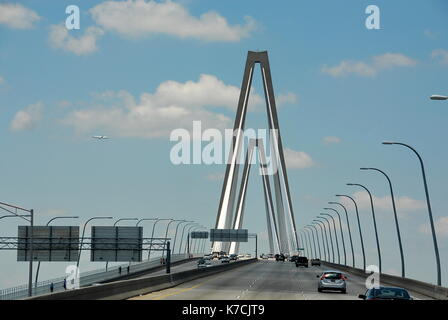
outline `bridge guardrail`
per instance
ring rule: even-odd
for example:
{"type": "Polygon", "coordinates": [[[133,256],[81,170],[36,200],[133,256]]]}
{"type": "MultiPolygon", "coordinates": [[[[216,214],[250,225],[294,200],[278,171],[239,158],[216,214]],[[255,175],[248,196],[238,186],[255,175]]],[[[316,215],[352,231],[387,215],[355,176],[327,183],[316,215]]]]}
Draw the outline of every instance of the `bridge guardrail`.
{"type": "Polygon", "coordinates": [[[166,275],[126,280],[117,281],[96,286],[87,287],[78,289],[33,297],[27,299],[32,300],[119,300],[126,299],[143,294],[165,289],[176,286],[183,283],[211,275],[256,262],[257,258],[245,260],[237,261],[227,264],[223,264],[207,268],[190,270],[166,275]]]}
{"type": "MultiPolygon", "coordinates": [[[[413,279],[396,276],[382,273],[384,274],[380,274],[380,283],[383,283],[395,286],[404,288],[415,292],[435,299],[444,300],[448,300],[448,288],[435,285],[435,284],[428,283],[413,279]]],[[[322,263],[330,267],[351,273],[351,274],[367,278],[370,275],[366,273],[361,269],[322,261],[322,263]]]]}
{"type": "MultiPolygon", "coordinates": [[[[147,261],[136,263],[131,263],[129,273],[127,271],[128,263],[111,267],[107,270],[104,268],[87,271],[80,274],[80,287],[85,287],[93,284],[112,280],[121,277],[129,275],[135,275],[163,265],[159,257],[147,261]],[[122,269],[122,274],[119,273],[119,269],[120,265],[122,269]]],[[[52,282],[54,286],[54,293],[64,291],[63,284],[65,277],[60,277],[52,279],[38,282],[37,286],[33,283],[32,294],[35,296],[50,293],[50,286],[52,282]]],[[[28,297],[28,285],[21,285],[12,288],[0,289],[0,300],[14,300],[26,298],[28,297]]],[[[171,257],[171,263],[179,262],[188,258],[188,254],[173,254],[171,257]]]]}

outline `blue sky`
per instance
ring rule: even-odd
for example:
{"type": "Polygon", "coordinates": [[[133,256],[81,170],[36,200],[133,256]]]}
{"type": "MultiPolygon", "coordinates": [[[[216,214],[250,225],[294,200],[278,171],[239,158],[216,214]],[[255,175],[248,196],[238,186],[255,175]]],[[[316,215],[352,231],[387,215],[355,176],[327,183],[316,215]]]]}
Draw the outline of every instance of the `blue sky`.
{"type": "MultiPolygon", "coordinates": [[[[40,225],[55,215],[79,215],[81,222],[94,215],[111,215],[115,217],[172,217],[199,221],[206,226],[213,226],[218,208],[224,165],[172,165],[168,156],[173,143],[168,140],[171,129],[190,126],[193,119],[221,128],[232,126],[247,50],[268,50],[275,91],[279,102],[279,116],[282,138],[291,158],[288,171],[296,222],[301,227],[310,222],[337,193],[355,194],[361,204],[360,214],[365,234],[368,264],[377,262],[371,216],[365,195],[356,193],[360,189],[345,187],[346,181],[367,185],[375,196],[384,270],[393,273],[400,271],[397,241],[386,181],[376,173],[357,170],[363,166],[376,166],[390,174],[397,197],[403,197],[398,205],[409,277],[435,282],[434,254],[430,235],[424,232],[428,219],[421,176],[416,158],[407,149],[381,145],[382,140],[396,140],[414,145],[425,160],[441,255],[444,284],[448,285],[448,221],[445,184],[448,178],[445,164],[447,103],[427,99],[432,94],[447,94],[448,54],[448,4],[444,1],[283,1],[279,3],[264,1],[231,1],[127,2],[125,7],[121,1],[20,1],[20,7],[12,7],[13,1],[0,1],[0,139],[2,154],[0,161],[0,200],[34,208],[40,225]],[[81,9],[81,30],[64,30],[65,8],[74,3],[81,9]],[[381,30],[366,30],[364,9],[372,3],[381,9],[381,30]],[[107,141],[93,141],[89,136],[98,134],[113,137],[107,141]],[[132,114],[138,109],[143,113],[141,118],[132,114]],[[165,14],[168,7],[172,9],[173,15],[165,14]]],[[[260,235],[262,251],[267,249],[261,181],[252,171],[244,226],[260,235]]],[[[15,253],[2,251],[0,262],[16,272],[0,275],[0,288],[26,283],[27,264],[15,262],[15,253]]],[[[253,110],[248,114],[247,127],[265,127],[266,119],[260,99],[263,91],[258,72],[254,78],[253,110]]],[[[65,263],[56,263],[42,268],[41,279],[64,275],[65,263]]],[[[1,220],[1,235],[15,236],[18,220],[1,220]]],[[[355,249],[360,254],[353,210],[350,206],[355,249]]],[[[85,259],[84,270],[99,267],[85,259]]],[[[251,243],[241,250],[252,250],[251,243]]]]}

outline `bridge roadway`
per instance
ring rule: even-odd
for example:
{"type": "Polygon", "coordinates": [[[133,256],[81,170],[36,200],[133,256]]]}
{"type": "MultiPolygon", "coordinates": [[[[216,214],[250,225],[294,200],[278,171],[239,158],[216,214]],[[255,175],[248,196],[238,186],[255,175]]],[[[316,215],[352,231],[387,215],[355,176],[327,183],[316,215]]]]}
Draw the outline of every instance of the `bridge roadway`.
{"type": "MultiPolygon", "coordinates": [[[[347,293],[343,294],[338,292],[317,292],[317,275],[330,268],[323,266],[317,266],[306,268],[296,268],[294,263],[288,262],[278,262],[270,260],[259,260],[258,262],[227,271],[218,274],[188,282],[175,287],[132,298],[130,300],[349,300],[358,299],[358,294],[365,293],[365,278],[348,274],[347,293]]],[[[416,299],[429,299],[429,298],[410,291],[410,294],[416,299]]],[[[181,269],[195,267],[195,263],[187,263],[181,269]]]]}

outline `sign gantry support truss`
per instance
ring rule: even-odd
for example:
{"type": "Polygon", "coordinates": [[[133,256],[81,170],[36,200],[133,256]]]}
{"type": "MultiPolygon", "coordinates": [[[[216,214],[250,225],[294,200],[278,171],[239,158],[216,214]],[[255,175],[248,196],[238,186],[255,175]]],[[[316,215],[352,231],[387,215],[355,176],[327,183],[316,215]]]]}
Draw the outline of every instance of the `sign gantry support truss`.
{"type": "MultiPolygon", "coordinates": [[[[266,160],[263,145],[258,138],[249,145],[239,195],[236,214],[234,216],[235,200],[238,181],[239,161],[244,144],[244,127],[254,70],[256,64],[260,64],[266,104],[268,123],[271,134],[270,138],[271,160],[275,170],[268,174],[262,167],[263,182],[269,242],[271,252],[292,253],[296,252],[299,246],[287,175],[282,143],[270,70],[267,51],[257,52],[249,51],[247,57],[234,126],[232,146],[227,164],[215,227],[217,229],[241,228],[243,218],[245,198],[250,166],[253,154],[254,144],[258,145],[260,160],[266,160]],[[271,175],[273,180],[275,196],[275,207],[273,203],[269,181],[271,175]]],[[[214,242],[212,246],[212,252],[223,251],[233,253],[238,252],[238,245],[234,243],[214,242]]],[[[262,166],[266,165],[266,161],[261,161],[262,166]]]]}

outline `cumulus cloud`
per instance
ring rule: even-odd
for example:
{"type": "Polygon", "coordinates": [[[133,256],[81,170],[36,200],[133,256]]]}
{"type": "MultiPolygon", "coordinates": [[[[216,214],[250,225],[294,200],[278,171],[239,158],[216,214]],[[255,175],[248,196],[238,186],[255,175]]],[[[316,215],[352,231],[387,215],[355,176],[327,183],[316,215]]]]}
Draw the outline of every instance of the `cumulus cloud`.
{"type": "MultiPolygon", "coordinates": [[[[444,216],[446,217],[441,217],[435,221],[434,225],[436,232],[437,235],[444,237],[448,237],[448,216],[444,216]]],[[[429,223],[420,226],[419,231],[422,233],[426,234],[430,234],[431,232],[430,228],[429,223]]]]}
{"type": "Polygon", "coordinates": [[[285,94],[281,94],[276,97],[276,104],[279,106],[286,104],[292,104],[297,102],[298,100],[298,98],[296,94],[289,92],[285,94]]]}
{"type": "Polygon", "coordinates": [[[205,13],[198,17],[192,16],[185,7],[178,3],[168,1],[162,2],[138,0],[129,0],[125,1],[106,1],[88,10],[96,24],[108,31],[112,31],[124,36],[134,38],[154,35],[159,34],[165,34],[181,38],[193,38],[206,41],[238,41],[243,38],[248,37],[255,27],[255,21],[249,17],[245,17],[246,21],[244,25],[230,25],[225,18],[215,12],[211,11],[205,13]]]}
{"type": "Polygon", "coordinates": [[[302,151],[296,151],[285,147],[284,152],[286,166],[291,169],[302,169],[311,167],[315,165],[315,164],[310,155],[302,151]]]}
{"type": "Polygon", "coordinates": [[[448,50],[439,49],[432,51],[432,58],[437,59],[439,60],[441,64],[448,65],[448,50]]]}
{"type": "Polygon", "coordinates": [[[373,77],[377,75],[377,73],[383,70],[399,67],[411,67],[417,65],[416,61],[400,53],[388,53],[371,58],[373,60],[369,62],[344,60],[338,65],[330,67],[326,65],[322,67],[321,71],[333,77],[345,77],[353,74],[362,77],[373,77]]]}
{"type": "Polygon", "coordinates": [[[41,19],[39,15],[34,11],[20,4],[8,3],[0,4],[0,24],[3,24],[10,28],[15,29],[29,29],[33,28],[35,23],[41,19]]]}
{"type": "Polygon", "coordinates": [[[341,138],[333,136],[328,136],[323,138],[323,142],[328,145],[329,144],[336,144],[342,142],[341,138]]]}
{"type": "Polygon", "coordinates": [[[30,105],[24,109],[17,112],[14,117],[10,125],[10,129],[13,131],[22,131],[34,129],[40,121],[42,117],[42,110],[43,106],[41,102],[30,105]]]}
{"type": "MultiPolygon", "coordinates": [[[[424,201],[414,199],[406,196],[402,196],[398,197],[395,196],[395,201],[397,210],[397,214],[402,217],[406,216],[408,213],[421,210],[427,207],[424,201]]],[[[384,211],[391,211],[393,210],[390,196],[379,197],[372,195],[373,200],[374,204],[375,210],[384,211]]],[[[371,205],[369,196],[367,192],[361,191],[353,193],[353,197],[357,203],[359,209],[366,209],[370,210],[371,205]]],[[[353,204],[350,200],[345,198],[341,198],[345,205],[352,206],[353,204]]]]}
{"type": "Polygon", "coordinates": [[[210,108],[221,107],[235,109],[239,94],[239,89],[231,85],[227,85],[214,76],[202,74],[197,82],[189,81],[183,83],[172,81],[167,81],[160,84],[154,93],[144,93],[140,95],[139,99],[135,99],[133,95],[124,90],[117,92],[109,91],[95,96],[95,100],[101,102],[88,109],[76,110],[67,115],[63,122],[67,125],[74,127],[80,133],[99,130],[123,137],[130,137],[153,138],[168,137],[172,129],[181,128],[190,129],[194,120],[202,121],[202,128],[215,128],[222,129],[231,127],[232,120],[223,114],[210,111],[210,108]]]}
{"type": "Polygon", "coordinates": [[[54,25],[50,27],[49,41],[51,45],[55,48],[64,50],[73,53],[77,55],[87,55],[92,53],[97,50],[97,42],[98,38],[104,34],[103,30],[99,28],[94,26],[87,28],[84,34],[78,37],[73,37],[64,25],[54,25]]]}

